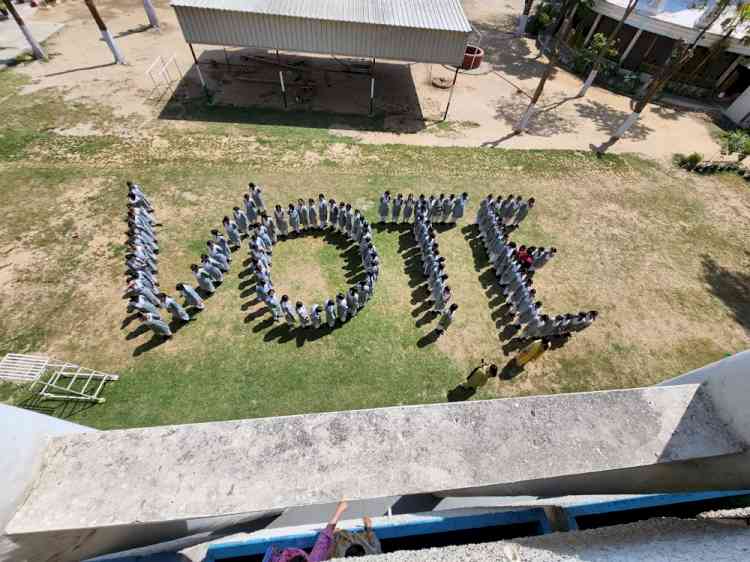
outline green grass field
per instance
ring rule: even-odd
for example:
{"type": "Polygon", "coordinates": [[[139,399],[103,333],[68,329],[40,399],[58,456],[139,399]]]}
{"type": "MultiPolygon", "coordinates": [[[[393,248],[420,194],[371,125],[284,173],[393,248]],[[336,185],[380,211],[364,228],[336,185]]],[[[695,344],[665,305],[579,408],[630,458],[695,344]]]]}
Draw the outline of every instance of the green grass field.
{"type": "MultiPolygon", "coordinates": [[[[0,400],[37,409],[99,428],[129,427],[446,401],[446,396],[482,358],[506,364],[498,331],[498,304],[482,252],[470,243],[470,227],[479,199],[489,193],[518,193],[536,197],[538,204],[514,238],[522,243],[557,246],[559,254],[536,278],[537,293],[549,313],[599,309],[601,320],[560,349],[551,351],[514,380],[490,382],[475,398],[646,386],[745,348],[748,343],[747,291],[749,191],[736,177],[700,178],[632,156],[610,156],[599,161],[588,153],[362,145],[329,134],[325,117],[300,114],[300,127],[274,126],[274,113],[240,114],[239,110],[198,107],[192,116],[222,114],[211,123],[158,121],[132,135],[68,136],[60,132],[79,121],[96,122],[101,130],[127,127],[127,122],[83,105],[66,102],[53,90],[32,96],[20,94],[21,78],[9,71],[0,73],[0,93],[8,115],[0,127],[0,162],[4,219],[0,224],[0,279],[5,289],[0,305],[0,352],[39,352],[122,376],[106,388],[104,405],[87,406],[41,402],[21,387],[0,383],[0,400]],[[423,323],[416,277],[407,268],[409,235],[396,229],[378,229],[374,240],[382,258],[381,278],[373,300],[356,319],[330,334],[309,338],[269,324],[237,266],[245,250],[203,313],[165,344],[152,347],[149,334],[132,335],[136,322],[123,327],[126,303],[122,299],[126,179],[138,180],[150,196],[160,223],[160,279],[165,289],[191,279],[189,264],[196,261],[210,230],[240,201],[248,180],[265,186],[267,203],[284,203],[321,193],[353,204],[374,221],[377,197],[384,190],[407,193],[469,193],[472,201],[465,220],[439,236],[459,311],[451,331],[434,344],[422,345],[436,322],[423,323]]],[[[351,268],[344,249],[315,235],[279,243],[273,261],[276,288],[310,304],[345,289],[351,268]]]]}

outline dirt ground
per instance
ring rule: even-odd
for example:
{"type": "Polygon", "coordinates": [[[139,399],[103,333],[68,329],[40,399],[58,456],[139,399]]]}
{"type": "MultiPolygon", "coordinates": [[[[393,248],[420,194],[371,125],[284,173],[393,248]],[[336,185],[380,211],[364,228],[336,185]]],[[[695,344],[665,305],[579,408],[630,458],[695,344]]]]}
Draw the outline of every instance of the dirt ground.
{"type": "MultiPolygon", "coordinates": [[[[511,36],[522,4],[519,0],[464,0],[465,11],[482,38],[475,38],[486,51],[486,62],[477,70],[459,76],[447,123],[438,122],[448,100],[448,92],[432,85],[433,76],[451,76],[450,70],[438,65],[377,62],[375,113],[385,113],[384,130],[332,125],[332,133],[354,137],[365,143],[395,143],[443,146],[497,146],[507,148],[586,149],[605,140],[629,112],[630,99],[595,87],[584,100],[572,98],[580,87],[579,78],[559,69],[546,88],[539,112],[526,135],[510,135],[545,65],[532,39],[511,36]]],[[[128,62],[128,66],[115,65],[83,3],[68,0],[36,11],[33,20],[63,22],[66,27],[47,44],[53,56],[49,63],[26,65],[23,69],[33,80],[27,92],[49,87],[64,88],[67,101],[87,100],[103,104],[128,121],[117,133],[123,135],[146,134],[164,124],[166,104],[179,105],[188,97],[203,97],[189,49],[183,39],[173,11],[166,0],[156,2],[163,29],[159,32],[147,28],[141,3],[134,0],[99,0],[100,10],[128,62]],[[170,66],[171,86],[155,86],[147,71],[158,56],[168,59],[174,54],[177,66],[170,66]]],[[[196,49],[216,105],[284,108],[276,68],[246,57],[274,58],[274,53],[209,47],[196,49]],[[230,72],[221,66],[227,61],[244,67],[230,72]]],[[[333,60],[316,57],[302,57],[281,53],[281,62],[317,71],[287,72],[289,109],[365,116],[369,108],[369,76],[320,70],[339,67],[333,60]]],[[[719,151],[710,133],[709,121],[703,114],[652,105],[615,150],[640,153],[663,161],[676,152],[700,152],[709,157],[719,151]]],[[[169,112],[170,124],[180,126],[182,117],[169,112]]],[[[288,126],[299,122],[299,113],[289,113],[288,126]]]]}

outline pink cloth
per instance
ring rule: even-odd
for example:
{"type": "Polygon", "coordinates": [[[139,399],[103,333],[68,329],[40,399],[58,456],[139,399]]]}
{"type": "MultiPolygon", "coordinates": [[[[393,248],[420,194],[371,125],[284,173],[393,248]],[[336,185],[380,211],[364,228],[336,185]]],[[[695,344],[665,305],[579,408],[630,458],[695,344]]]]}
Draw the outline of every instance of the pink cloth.
{"type": "Polygon", "coordinates": [[[296,548],[289,548],[279,551],[276,547],[272,546],[267,551],[263,562],[287,562],[298,556],[302,557],[309,562],[321,562],[329,560],[332,550],[335,525],[329,524],[320,532],[312,549],[309,555],[303,550],[296,548]]]}

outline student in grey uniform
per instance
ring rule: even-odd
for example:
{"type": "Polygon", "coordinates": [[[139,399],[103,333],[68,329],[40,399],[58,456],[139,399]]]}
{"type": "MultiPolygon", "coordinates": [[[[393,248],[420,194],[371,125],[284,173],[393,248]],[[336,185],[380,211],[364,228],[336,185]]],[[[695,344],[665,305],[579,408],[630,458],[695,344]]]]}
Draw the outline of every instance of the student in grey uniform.
{"type": "Polygon", "coordinates": [[[535,199],[533,197],[528,199],[528,201],[520,201],[514,217],[512,224],[519,225],[525,218],[528,214],[529,210],[534,207],[535,203],[535,199]]]}
{"type": "Polygon", "coordinates": [[[338,225],[339,207],[334,199],[330,199],[329,203],[330,207],[330,217],[331,227],[334,231],[338,229],[338,225]]]}
{"type": "Polygon", "coordinates": [[[186,306],[192,306],[200,310],[204,310],[205,306],[203,299],[198,294],[192,286],[186,285],[182,283],[176,283],[176,290],[180,292],[184,298],[186,306]]]}
{"type": "Polygon", "coordinates": [[[308,206],[309,222],[311,227],[317,229],[319,228],[318,217],[315,201],[311,197],[308,201],[308,206]]]}
{"type": "Polygon", "coordinates": [[[241,238],[239,230],[236,224],[229,219],[229,217],[225,216],[222,222],[229,241],[230,246],[239,247],[241,246],[241,238]]]}
{"type": "Polygon", "coordinates": [[[289,232],[289,227],[284,210],[282,209],[281,205],[275,205],[274,216],[276,223],[277,228],[280,236],[287,237],[289,232]]]}
{"type": "Polygon", "coordinates": [[[296,318],[288,295],[283,295],[281,299],[280,305],[285,318],[285,322],[290,326],[295,326],[296,322],[296,318]]]}
{"type": "Polygon", "coordinates": [[[207,241],[208,255],[218,266],[225,273],[229,271],[229,261],[225,253],[221,250],[219,246],[212,241],[207,241]]]}
{"type": "Polygon", "coordinates": [[[142,314],[141,319],[144,325],[151,329],[155,335],[167,339],[171,338],[173,335],[171,330],[168,324],[159,318],[152,317],[142,314]]]}
{"type": "Polygon", "coordinates": [[[201,255],[202,268],[208,273],[212,280],[212,281],[221,283],[224,279],[223,273],[219,267],[217,262],[213,262],[205,253],[201,255]]]}
{"type": "Polygon", "coordinates": [[[380,198],[379,208],[379,212],[381,223],[385,223],[387,221],[389,212],[389,207],[391,199],[389,191],[385,191],[380,198]]]}
{"type": "Polygon", "coordinates": [[[139,281],[133,280],[128,283],[123,296],[128,298],[142,296],[154,305],[158,306],[160,302],[151,288],[139,281]]]}
{"type": "Polygon", "coordinates": [[[399,222],[400,216],[404,202],[403,196],[400,192],[393,201],[392,210],[391,217],[392,215],[392,222],[396,223],[399,222]]]}
{"type": "Polygon", "coordinates": [[[233,214],[234,220],[240,233],[245,235],[248,234],[249,222],[246,214],[240,208],[235,206],[233,209],[233,214]]]}
{"type": "Polygon", "coordinates": [[[554,257],[558,250],[554,247],[548,248],[539,248],[532,256],[533,260],[532,267],[537,270],[542,268],[548,261],[554,257]]]}
{"type": "Polygon", "coordinates": [[[272,315],[274,323],[280,321],[282,314],[282,309],[279,300],[276,296],[276,293],[274,289],[270,289],[267,294],[267,298],[265,299],[265,303],[272,315]]]}
{"type": "Polygon", "coordinates": [[[442,335],[450,326],[452,324],[455,313],[458,308],[458,305],[454,303],[442,313],[437,325],[436,331],[438,335],[442,335]]]}
{"type": "Polygon", "coordinates": [[[469,198],[468,193],[464,192],[460,197],[456,198],[451,213],[451,222],[456,222],[464,216],[466,206],[469,198]]]}
{"type": "Polygon", "coordinates": [[[577,315],[570,319],[569,327],[568,328],[569,332],[578,332],[583,330],[590,326],[594,322],[598,316],[598,312],[593,310],[588,312],[581,312],[577,315]]]}
{"type": "Polygon", "coordinates": [[[325,305],[326,321],[329,327],[334,329],[337,316],[336,315],[336,307],[333,300],[329,299],[325,305]]]}
{"type": "Polygon", "coordinates": [[[404,203],[403,216],[403,222],[410,222],[414,209],[415,205],[413,194],[409,194],[406,199],[404,203]]]}
{"type": "Polygon", "coordinates": [[[336,309],[337,315],[342,324],[346,322],[349,310],[348,305],[345,298],[343,294],[339,293],[336,298],[336,309]]]}
{"type": "Polygon", "coordinates": [[[271,218],[264,214],[262,220],[263,225],[265,226],[272,245],[276,244],[278,240],[278,233],[277,228],[275,222],[271,218]]]}
{"type": "Polygon", "coordinates": [[[230,246],[226,238],[216,229],[212,229],[211,233],[214,239],[215,244],[221,252],[225,255],[227,262],[231,263],[232,259],[232,254],[230,246]]]}
{"type": "Polygon", "coordinates": [[[360,308],[359,297],[355,287],[351,287],[346,296],[346,299],[350,315],[352,317],[356,316],[360,308]]]}
{"type": "Polygon", "coordinates": [[[129,301],[126,309],[129,314],[135,311],[152,313],[159,316],[158,308],[161,304],[156,305],[152,303],[147,299],[141,295],[138,295],[129,301]]]}
{"type": "Polygon", "coordinates": [[[259,302],[267,302],[270,291],[274,289],[273,288],[270,283],[258,280],[256,283],[256,295],[259,302]]]}
{"type": "Polygon", "coordinates": [[[300,234],[300,219],[299,214],[297,210],[293,204],[289,204],[288,209],[289,220],[290,226],[292,230],[295,234],[300,234]]]}
{"type": "Polygon", "coordinates": [[[325,196],[321,193],[319,194],[318,209],[318,213],[320,221],[321,228],[328,228],[329,208],[328,203],[325,198],[325,196]]]}
{"type": "Polygon", "coordinates": [[[296,313],[298,317],[303,328],[307,328],[312,326],[312,322],[309,314],[305,306],[301,301],[297,301],[295,307],[296,313]]]}
{"type": "Polygon", "coordinates": [[[450,194],[449,197],[444,199],[442,203],[442,213],[441,222],[445,223],[449,221],[456,199],[454,194],[450,194]]]}
{"type": "Polygon", "coordinates": [[[256,223],[259,215],[257,208],[251,198],[249,194],[244,194],[245,213],[248,221],[248,225],[256,223]]]}
{"type": "Polygon", "coordinates": [[[347,218],[347,204],[343,202],[339,203],[338,226],[339,231],[343,234],[347,233],[346,232],[347,218]]]}
{"type": "Polygon", "coordinates": [[[253,201],[258,210],[262,211],[265,210],[265,205],[262,196],[262,190],[260,186],[254,184],[253,182],[249,183],[249,188],[252,195],[253,201]]]}
{"type": "Polygon", "coordinates": [[[190,321],[190,317],[183,307],[172,298],[164,293],[160,293],[159,297],[161,297],[162,305],[171,315],[173,320],[179,320],[183,322],[187,322],[190,321]]]}
{"type": "Polygon", "coordinates": [[[300,219],[301,230],[305,230],[309,227],[310,223],[309,210],[304,200],[299,198],[297,208],[300,219]]]}
{"type": "Polygon", "coordinates": [[[322,315],[323,311],[320,305],[314,303],[311,308],[311,317],[312,327],[315,329],[320,329],[322,322],[322,315]]]}
{"type": "Polygon", "coordinates": [[[215,288],[210,276],[206,271],[195,264],[191,264],[190,268],[193,273],[198,284],[200,289],[209,294],[213,294],[215,292],[215,288]]]}

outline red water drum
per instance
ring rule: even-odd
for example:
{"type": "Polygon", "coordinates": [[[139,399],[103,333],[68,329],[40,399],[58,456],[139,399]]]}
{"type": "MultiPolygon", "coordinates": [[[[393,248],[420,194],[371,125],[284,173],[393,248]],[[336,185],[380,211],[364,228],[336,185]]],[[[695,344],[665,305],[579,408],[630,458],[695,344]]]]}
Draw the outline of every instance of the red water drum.
{"type": "Polygon", "coordinates": [[[463,63],[461,67],[464,70],[472,70],[478,68],[482,63],[484,55],[484,50],[477,46],[467,44],[464,56],[463,63]]]}

